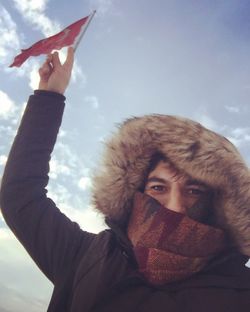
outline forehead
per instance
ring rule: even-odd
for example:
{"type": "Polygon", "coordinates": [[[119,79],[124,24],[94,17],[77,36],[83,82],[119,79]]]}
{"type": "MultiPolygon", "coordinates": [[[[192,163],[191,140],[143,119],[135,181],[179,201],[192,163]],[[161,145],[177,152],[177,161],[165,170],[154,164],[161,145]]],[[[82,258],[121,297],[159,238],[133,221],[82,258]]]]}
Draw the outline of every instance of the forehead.
{"type": "Polygon", "coordinates": [[[188,180],[190,180],[190,178],[187,174],[183,173],[181,173],[169,163],[168,162],[160,161],[153,170],[149,173],[148,178],[155,177],[166,180],[167,181],[173,182],[176,181],[184,183],[188,180]]]}

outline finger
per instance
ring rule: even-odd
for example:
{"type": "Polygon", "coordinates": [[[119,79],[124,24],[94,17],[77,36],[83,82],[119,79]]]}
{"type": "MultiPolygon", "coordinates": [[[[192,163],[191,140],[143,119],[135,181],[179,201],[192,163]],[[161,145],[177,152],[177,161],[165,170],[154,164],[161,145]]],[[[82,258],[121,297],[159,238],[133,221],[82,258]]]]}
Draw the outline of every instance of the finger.
{"type": "Polygon", "coordinates": [[[51,53],[47,55],[46,62],[52,62],[52,54],[51,53]]]}
{"type": "Polygon", "coordinates": [[[61,66],[61,62],[60,61],[58,52],[54,52],[52,55],[52,61],[51,61],[54,68],[57,68],[61,66]]]}
{"type": "Polygon", "coordinates": [[[71,70],[73,66],[74,60],[74,51],[73,47],[69,47],[67,51],[67,56],[66,60],[64,64],[64,66],[71,70]]]}
{"type": "Polygon", "coordinates": [[[53,68],[52,67],[51,63],[50,63],[48,58],[47,58],[44,63],[39,69],[39,72],[38,70],[41,79],[47,79],[50,74],[51,73],[53,68]]]}
{"type": "Polygon", "coordinates": [[[39,68],[39,73],[40,77],[42,77],[48,74],[50,70],[49,64],[46,62],[41,66],[43,67],[39,68]]]}
{"type": "Polygon", "coordinates": [[[47,68],[49,65],[49,68],[51,64],[50,64],[52,60],[52,54],[48,54],[44,62],[41,67],[42,68],[47,68]]]}

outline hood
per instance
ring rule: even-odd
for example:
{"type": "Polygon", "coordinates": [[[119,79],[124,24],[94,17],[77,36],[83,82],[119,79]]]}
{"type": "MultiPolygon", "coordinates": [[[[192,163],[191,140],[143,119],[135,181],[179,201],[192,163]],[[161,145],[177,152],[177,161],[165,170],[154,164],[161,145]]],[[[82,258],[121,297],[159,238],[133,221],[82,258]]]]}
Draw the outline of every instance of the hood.
{"type": "Polygon", "coordinates": [[[155,114],[141,117],[135,117],[127,120],[119,126],[118,131],[107,142],[103,158],[97,170],[98,174],[93,177],[93,203],[96,209],[103,213],[105,217],[121,225],[125,225],[128,219],[134,195],[142,185],[152,156],[157,152],[164,154],[177,168],[185,172],[190,176],[201,181],[219,191],[214,204],[214,213],[217,226],[225,230],[241,252],[246,255],[250,256],[250,171],[235,146],[225,138],[207,129],[200,124],[188,119],[172,116],[155,114]]]}

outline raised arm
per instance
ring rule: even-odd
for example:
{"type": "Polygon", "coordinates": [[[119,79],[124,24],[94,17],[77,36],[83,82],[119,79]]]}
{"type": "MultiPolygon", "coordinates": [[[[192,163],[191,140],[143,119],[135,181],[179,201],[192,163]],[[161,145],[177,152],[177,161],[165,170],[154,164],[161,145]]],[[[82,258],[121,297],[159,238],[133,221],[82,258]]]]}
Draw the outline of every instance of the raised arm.
{"type": "Polygon", "coordinates": [[[73,63],[73,49],[69,49],[66,62],[61,65],[57,52],[49,56],[39,71],[40,77],[39,89],[30,97],[8,158],[2,181],[0,199],[0,206],[6,222],[40,268],[52,282],[76,260],[79,246],[87,248],[95,235],[83,232],[76,223],[72,222],[58,209],[53,201],[46,196],[46,186],[48,182],[49,162],[62,119],[65,98],[63,94],[69,82],[73,63]]]}

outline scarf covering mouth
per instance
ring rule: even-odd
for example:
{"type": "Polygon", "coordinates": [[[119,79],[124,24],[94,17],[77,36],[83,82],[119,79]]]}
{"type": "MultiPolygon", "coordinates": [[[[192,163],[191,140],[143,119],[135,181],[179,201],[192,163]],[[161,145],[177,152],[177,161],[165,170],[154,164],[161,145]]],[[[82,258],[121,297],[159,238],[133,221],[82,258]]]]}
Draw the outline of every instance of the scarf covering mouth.
{"type": "Polygon", "coordinates": [[[160,285],[181,280],[187,278],[203,269],[210,260],[228,248],[226,236],[222,230],[217,228],[200,223],[183,214],[168,209],[163,206],[156,200],[146,194],[137,192],[134,197],[133,205],[128,227],[128,236],[133,246],[134,253],[138,264],[139,270],[149,283],[156,285],[160,285]]]}

